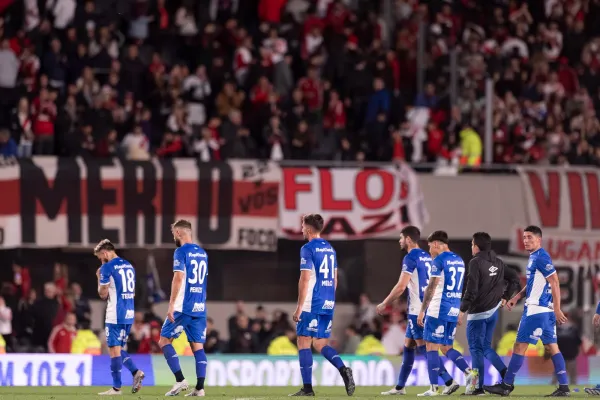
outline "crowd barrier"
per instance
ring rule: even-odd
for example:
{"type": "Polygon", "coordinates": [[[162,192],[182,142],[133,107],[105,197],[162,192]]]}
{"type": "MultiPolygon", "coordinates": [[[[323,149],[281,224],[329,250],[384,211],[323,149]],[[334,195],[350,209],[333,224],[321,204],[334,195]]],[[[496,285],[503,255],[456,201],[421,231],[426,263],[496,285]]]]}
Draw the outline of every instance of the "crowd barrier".
{"type": "MultiPolygon", "coordinates": [[[[110,371],[110,360],[109,356],[34,354],[5,354],[0,359],[0,386],[110,386],[112,382],[110,371]]],[[[301,379],[297,357],[277,357],[262,355],[237,355],[209,355],[209,360],[206,380],[207,386],[301,386],[301,379]]],[[[395,384],[401,363],[401,357],[353,356],[344,356],[344,361],[352,367],[357,386],[391,386],[395,384]]],[[[146,374],[144,384],[148,386],[170,386],[173,382],[173,377],[162,355],[132,355],[133,360],[146,374]]],[[[516,379],[516,384],[535,385],[550,384],[553,374],[553,366],[550,359],[538,358],[527,358],[516,379]]],[[[336,369],[320,356],[314,356],[313,383],[319,386],[340,386],[344,384],[336,369]]],[[[581,357],[577,360],[578,384],[595,384],[600,371],[600,357],[581,357]]],[[[417,358],[407,384],[425,386],[429,384],[425,358],[417,358]]],[[[189,379],[195,376],[194,357],[181,357],[182,370],[189,379]]],[[[446,359],[445,366],[457,382],[464,384],[464,374],[451,362],[446,359]]],[[[486,364],[485,375],[485,383],[494,383],[500,380],[499,373],[490,365],[486,364]]],[[[123,368],[123,385],[131,385],[131,374],[123,368]]]]}

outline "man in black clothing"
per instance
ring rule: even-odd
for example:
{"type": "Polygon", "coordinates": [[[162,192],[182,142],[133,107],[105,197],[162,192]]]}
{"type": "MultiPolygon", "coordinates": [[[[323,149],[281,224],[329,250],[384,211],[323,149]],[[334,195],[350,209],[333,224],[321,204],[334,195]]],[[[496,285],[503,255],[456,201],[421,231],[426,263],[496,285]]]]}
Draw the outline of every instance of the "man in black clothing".
{"type": "Polygon", "coordinates": [[[484,232],[478,232],[473,235],[472,244],[473,259],[469,262],[467,280],[461,304],[458,325],[463,323],[464,313],[468,312],[467,323],[467,335],[472,361],[473,369],[479,371],[479,383],[472,395],[479,395],[484,394],[483,388],[484,370],[484,357],[488,359],[500,373],[503,377],[506,371],[506,366],[491,345],[492,337],[498,317],[498,311],[511,296],[514,292],[518,292],[520,288],[518,275],[514,270],[504,265],[503,261],[496,256],[495,252],[491,250],[491,238],[489,234],[484,232]]]}

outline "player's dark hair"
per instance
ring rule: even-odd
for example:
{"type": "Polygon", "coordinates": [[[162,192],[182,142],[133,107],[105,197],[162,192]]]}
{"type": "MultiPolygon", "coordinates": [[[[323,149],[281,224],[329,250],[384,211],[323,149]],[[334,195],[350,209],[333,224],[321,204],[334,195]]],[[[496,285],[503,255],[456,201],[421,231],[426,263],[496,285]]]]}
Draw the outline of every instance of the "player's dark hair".
{"type": "Polygon", "coordinates": [[[318,232],[320,233],[323,229],[324,224],[324,220],[322,216],[319,214],[308,214],[303,216],[303,224],[308,225],[313,228],[318,232]]]}
{"type": "Polygon", "coordinates": [[[187,229],[191,230],[192,229],[192,225],[191,222],[183,219],[181,219],[176,221],[171,225],[172,230],[173,229],[176,228],[187,229]]]}
{"type": "Polygon", "coordinates": [[[94,254],[96,254],[101,251],[105,250],[108,251],[115,251],[116,249],[115,247],[110,240],[106,239],[104,239],[98,243],[94,249],[94,254]]]}
{"type": "Polygon", "coordinates": [[[491,250],[491,246],[492,240],[490,235],[486,232],[475,232],[472,237],[474,244],[478,247],[480,251],[487,251],[491,250]]]}
{"type": "Polygon", "coordinates": [[[406,226],[401,230],[401,234],[405,237],[409,237],[414,243],[418,242],[420,238],[420,229],[414,226],[406,226]]]}
{"type": "Polygon", "coordinates": [[[527,226],[524,230],[524,232],[529,232],[537,236],[542,237],[542,231],[540,227],[533,225],[529,225],[531,226],[527,226]]]}
{"type": "Polygon", "coordinates": [[[435,242],[433,241],[438,241],[443,243],[448,244],[449,240],[448,235],[445,231],[434,231],[433,233],[429,235],[428,240],[427,238],[428,243],[435,242]]]}

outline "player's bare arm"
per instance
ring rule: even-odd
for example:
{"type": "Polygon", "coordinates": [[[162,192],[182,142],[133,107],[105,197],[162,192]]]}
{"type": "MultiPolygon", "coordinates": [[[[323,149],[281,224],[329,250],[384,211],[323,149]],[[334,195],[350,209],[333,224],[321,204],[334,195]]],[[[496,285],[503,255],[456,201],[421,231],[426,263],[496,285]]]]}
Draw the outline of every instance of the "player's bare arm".
{"type": "Polygon", "coordinates": [[[169,307],[167,317],[171,322],[174,322],[174,308],[177,295],[179,292],[182,285],[185,274],[181,271],[175,271],[172,282],[171,293],[169,303],[169,307]]]}
{"type": "Polygon", "coordinates": [[[557,274],[554,273],[546,278],[551,288],[551,292],[553,297],[553,304],[554,312],[556,317],[557,323],[562,324],[567,323],[567,318],[564,314],[561,309],[561,302],[560,285],[557,274]]]}
{"type": "Polygon", "coordinates": [[[433,297],[434,291],[437,286],[439,281],[439,277],[431,276],[429,282],[429,283],[424,294],[424,296],[420,312],[418,317],[417,322],[419,326],[424,327],[424,321],[425,313],[433,297]]]}
{"type": "Polygon", "coordinates": [[[96,273],[97,278],[98,282],[98,292],[99,296],[102,300],[106,300],[108,297],[109,292],[108,291],[108,286],[110,285],[102,285],[100,282],[100,268],[99,268],[96,273]]]}
{"type": "Polygon", "coordinates": [[[411,278],[411,274],[406,272],[402,272],[400,276],[398,281],[392,289],[388,296],[377,306],[377,313],[384,316],[386,308],[402,295],[406,288],[411,278]]]}
{"type": "Polygon", "coordinates": [[[306,270],[301,270],[301,273],[298,285],[298,301],[296,310],[293,315],[293,321],[298,322],[302,311],[302,307],[305,301],[307,295],[309,280],[310,282],[310,271],[306,270]]]}
{"type": "Polygon", "coordinates": [[[335,290],[337,290],[338,278],[338,271],[336,267],[334,275],[334,286],[335,290]]]}
{"type": "Polygon", "coordinates": [[[514,308],[518,301],[525,295],[526,291],[526,287],[527,286],[523,287],[521,291],[519,292],[509,300],[506,304],[507,309],[510,311],[514,308]]]}

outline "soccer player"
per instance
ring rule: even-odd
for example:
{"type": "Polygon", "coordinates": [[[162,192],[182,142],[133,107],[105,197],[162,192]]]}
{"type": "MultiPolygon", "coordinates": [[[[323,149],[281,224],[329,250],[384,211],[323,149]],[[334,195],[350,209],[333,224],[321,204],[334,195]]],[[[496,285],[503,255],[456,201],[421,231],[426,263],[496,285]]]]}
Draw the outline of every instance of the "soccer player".
{"type": "Polygon", "coordinates": [[[332,322],[335,306],[335,292],[337,285],[337,263],[336,252],[328,242],[320,237],[324,222],[320,214],[309,214],[302,217],[302,230],[304,237],[309,241],[301,249],[299,291],[297,307],[293,315],[293,319],[297,324],[297,341],[299,352],[300,370],[304,386],[296,393],[290,396],[315,396],[312,386],[312,371],[313,359],[311,349],[311,345],[325,357],[340,372],[348,395],[354,394],[355,385],[351,369],[345,365],[336,351],[327,344],[332,328],[332,322]]]}
{"type": "Polygon", "coordinates": [[[188,390],[188,384],[182,372],[177,354],[171,343],[184,331],[191,346],[195,359],[197,382],[195,389],[185,396],[205,396],[204,386],[207,364],[207,359],[203,346],[206,339],[206,295],[208,268],[208,256],[204,249],[192,242],[192,226],[190,222],[185,220],[179,220],[172,224],[172,231],[177,248],[174,253],[173,269],[174,273],[167,317],[162,327],[159,342],[165,358],[170,369],[176,378],[176,382],[166,396],[177,396],[181,391],[188,390]]]}
{"type": "MultiPolygon", "coordinates": [[[[401,249],[408,253],[403,260],[402,272],[398,281],[386,299],[376,307],[378,314],[383,315],[387,307],[402,295],[403,291],[408,288],[408,328],[406,334],[403,360],[396,387],[381,393],[383,395],[406,395],[405,385],[414,364],[415,350],[426,357],[426,348],[423,339],[423,328],[417,324],[417,316],[420,310],[423,297],[423,292],[429,280],[429,272],[432,260],[429,254],[419,248],[420,230],[414,226],[407,226],[401,230],[399,242],[401,249]]],[[[445,369],[442,363],[440,363],[440,374],[446,385],[443,394],[449,395],[455,392],[460,386],[454,382],[452,378],[445,369]]]]}
{"type": "Polygon", "coordinates": [[[478,379],[477,371],[471,369],[463,358],[462,354],[453,348],[453,344],[455,336],[460,304],[465,267],[462,258],[448,249],[448,234],[443,231],[435,231],[428,237],[429,251],[434,260],[431,269],[429,282],[425,292],[417,322],[419,326],[424,327],[424,332],[423,336],[426,344],[428,369],[431,387],[427,391],[417,396],[439,396],[437,383],[440,364],[439,350],[451,360],[465,373],[467,384],[466,393],[471,393],[478,379]]]}
{"type": "MultiPolygon", "coordinates": [[[[600,301],[596,307],[596,313],[592,319],[592,323],[596,329],[600,326],[600,301]]],[[[591,395],[594,396],[600,396],[600,384],[599,384],[595,386],[597,387],[590,388],[586,388],[584,389],[586,393],[591,395]]]]}
{"type": "Polygon", "coordinates": [[[550,256],[541,246],[542,238],[542,230],[536,226],[528,226],[523,233],[523,241],[524,247],[530,254],[527,270],[527,285],[507,303],[507,309],[512,309],[518,300],[525,295],[525,308],[518,328],[517,337],[508,369],[502,382],[492,386],[484,386],[484,390],[489,393],[507,396],[514,390],[514,381],[517,373],[523,364],[525,353],[530,343],[534,345],[541,339],[546,351],[551,356],[559,386],[549,397],[561,397],[570,395],[566,370],[565,361],[557,345],[556,323],[562,324],[568,321],[561,309],[561,298],[559,281],[550,256]]]}
{"type": "Polygon", "coordinates": [[[144,372],[138,369],[129,355],[124,349],[127,343],[127,339],[134,320],[135,274],[133,266],[127,261],[117,256],[114,245],[107,239],[103,239],[94,249],[95,256],[102,262],[102,266],[97,270],[98,286],[98,293],[103,300],[107,300],[107,307],[105,319],[105,330],[111,363],[110,367],[113,380],[113,387],[107,391],[98,394],[101,395],[121,395],[121,369],[123,364],[132,373],[133,379],[132,393],[136,393],[140,390],[144,376],[144,372]]]}
{"type": "MultiPolygon", "coordinates": [[[[592,322],[595,328],[598,328],[600,325],[600,301],[597,306],[596,311],[593,317],[592,322]]],[[[586,394],[597,396],[600,396],[600,384],[599,384],[592,388],[585,388],[584,390],[586,394]]]]}
{"type": "Polygon", "coordinates": [[[477,232],[472,237],[472,251],[473,259],[470,261],[465,285],[466,289],[462,299],[458,321],[458,325],[462,325],[465,312],[468,312],[467,323],[467,334],[473,369],[478,372],[479,380],[477,385],[471,395],[484,395],[483,387],[484,375],[484,357],[488,359],[504,378],[506,371],[506,366],[491,345],[492,337],[498,318],[499,310],[515,292],[520,291],[519,277],[513,269],[506,267],[501,259],[497,257],[491,246],[492,241],[490,235],[485,232],[477,232]]]}

